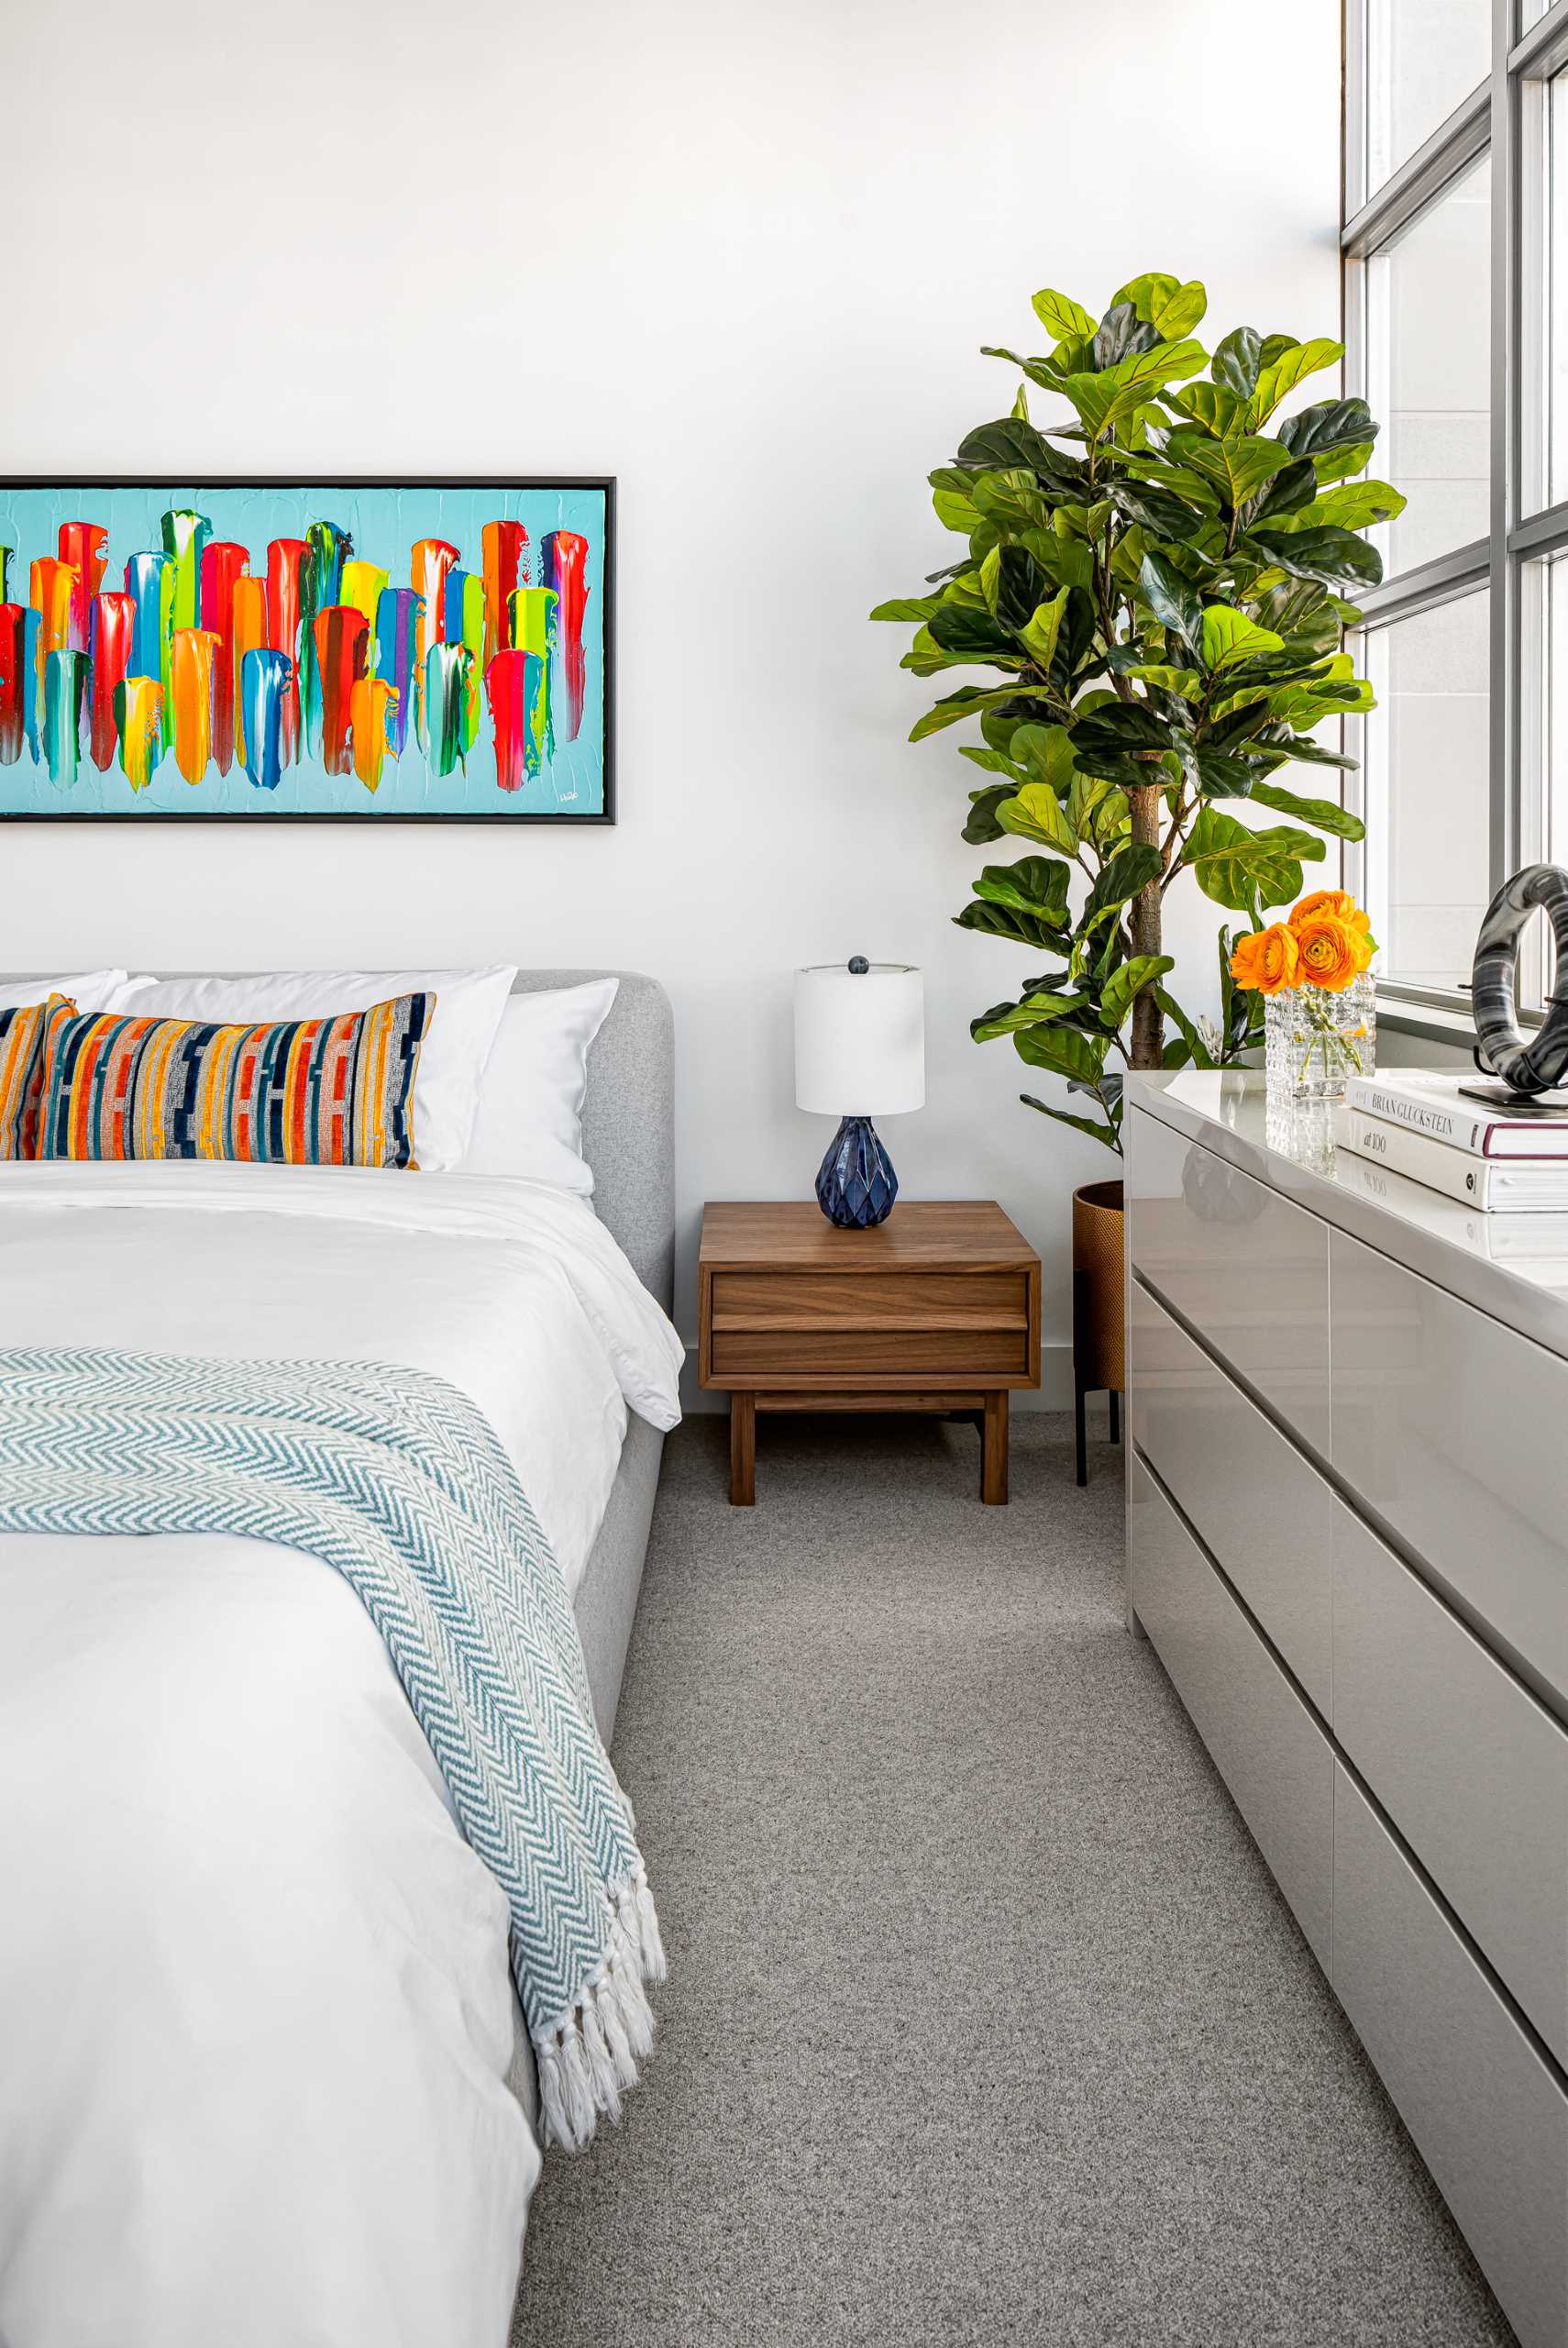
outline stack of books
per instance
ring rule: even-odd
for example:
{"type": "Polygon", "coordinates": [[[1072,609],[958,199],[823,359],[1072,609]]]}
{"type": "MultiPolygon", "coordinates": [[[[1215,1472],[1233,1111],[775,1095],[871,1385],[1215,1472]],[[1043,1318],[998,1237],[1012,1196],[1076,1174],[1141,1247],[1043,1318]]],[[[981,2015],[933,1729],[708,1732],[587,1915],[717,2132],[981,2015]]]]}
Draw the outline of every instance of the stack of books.
{"type": "Polygon", "coordinates": [[[1334,1113],[1337,1146],[1457,1200],[1480,1213],[1568,1212],[1568,1094],[1554,1092],[1531,1102],[1516,1100],[1502,1087],[1476,1075],[1429,1071],[1397,1072],[1349,1080],[1345,1101],[1334,1113]]]}

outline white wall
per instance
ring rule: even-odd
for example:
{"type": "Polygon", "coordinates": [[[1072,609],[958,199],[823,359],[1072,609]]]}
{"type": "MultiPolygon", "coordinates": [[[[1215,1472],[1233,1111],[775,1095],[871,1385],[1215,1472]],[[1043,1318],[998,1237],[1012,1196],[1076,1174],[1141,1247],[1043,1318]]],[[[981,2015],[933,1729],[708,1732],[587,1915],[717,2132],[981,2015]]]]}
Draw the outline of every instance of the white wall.
{"type": "MultiPolygon", "coordinates": [[[[1014,381],[978,344],[1039,348],[1028,296],[1053,282],[1094,305],[1141,267],[1205,277],[1220,327],[1335,330],[1339,73],[1337,0],[1255,8],[1239,0],[996,0],[977,17],[933,0],[695,0],[547,9],[534,0],[279,0],[259,17],[183,0],[79,0],[67,38],[47,10],[8,13],[7,178],[17,195],[0,401],[6,469],[45,472],[617,472],[621,482],[618,828],[7,828],[5,964],[187,966],[511,958],[636,965],[663,978],[677,1006],[683,1265],[704,1197],[806,1195],[829,1128],[791,1107],[789,971],[854,951],[920,961],[928,972],[928,1108],[888,1131],[907,1195],[996,1194],[1046,1255],[1046,1337],[1068,1336],[1067,1200],[1074,1182],[1113,1170],[1101,1151],[1015,1104],[1026,1072],[1007,1046],[972,1047],[967,1017],[1009,992],[1034,958],[951,927],[979,858],[955,836],[972,772],[945,737],[911,749],[903,739],[928,691],[897,669],[901,632],[866,625],[867,608],[951,558],[922,484],[968,426],[1008,409],[1014,381]]],[[[1212,927],[1198,900],[1179,925],[1210,964],[1212,927]]]]}

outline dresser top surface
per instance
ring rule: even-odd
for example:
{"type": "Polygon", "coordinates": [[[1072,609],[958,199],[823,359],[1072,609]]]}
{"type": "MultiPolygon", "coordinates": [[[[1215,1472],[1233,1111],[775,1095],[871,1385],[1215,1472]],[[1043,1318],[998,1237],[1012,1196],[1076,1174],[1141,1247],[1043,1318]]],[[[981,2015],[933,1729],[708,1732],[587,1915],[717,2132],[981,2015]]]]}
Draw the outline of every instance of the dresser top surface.
{"type": "Polygon", "coordinates": [[[1187,1071],[1130,1076],[1127,1094],[1132,1104],[1278,1191],[1296,1203],[1568,1358],[1568,1213],[1478,1213],[1416,1181],[1332,1145],[1332,1111],[1319,1104],[1294,1112],[1269,1111],[1261,1070],[1187,1071]]]}

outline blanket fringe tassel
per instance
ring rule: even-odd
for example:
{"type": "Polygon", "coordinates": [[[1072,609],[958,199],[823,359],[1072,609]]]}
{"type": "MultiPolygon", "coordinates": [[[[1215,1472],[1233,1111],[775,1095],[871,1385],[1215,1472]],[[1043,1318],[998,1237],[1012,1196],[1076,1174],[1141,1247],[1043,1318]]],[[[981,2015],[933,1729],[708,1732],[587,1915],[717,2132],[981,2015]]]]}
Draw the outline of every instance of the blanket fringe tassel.
{"type": "Polygon", "coordinates": [[[547,2141],[575,2152],[586,2147],[601,2117],[619,2121],[622,2092],[633,2087],[654,2043],[654,2015],[642,1982],[666,1978],[666,1959],[652,1896],[642,1869],[635,1875],[608,1888],[612,1914],[610,1952],[588,1982],[575,2009],[535,2039],[547,2141]]]}

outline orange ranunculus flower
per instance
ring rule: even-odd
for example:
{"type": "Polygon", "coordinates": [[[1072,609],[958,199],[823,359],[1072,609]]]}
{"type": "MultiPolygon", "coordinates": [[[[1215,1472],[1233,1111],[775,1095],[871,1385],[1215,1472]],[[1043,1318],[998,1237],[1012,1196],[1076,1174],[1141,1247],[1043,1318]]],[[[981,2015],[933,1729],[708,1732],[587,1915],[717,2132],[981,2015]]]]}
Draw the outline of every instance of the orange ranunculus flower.
{"type": "Polygon", "coordinates": [[[1293,923],[1292,930],[1299,958],[1299,981],[1331,991],[1342,991],[1366,969],[1372,958],[1368,936],[1336,913],[1324,911],[1293,923]]]}
{"type": "Polygon", "coordinates": [[[1300,983],[1298,940],[1285,924],[1276,923],[1263,930],[1244,935],[1237,940],[1230,963],[1232,976],[1240,986],[1270,994],[1300,983]]]}
{"type": "Polygon", "coordinates": [[[1370,935],[1370,917],[1358,906],[1351,894],[1342,891],[1324,890],[1309,893],[1299,901],[1287,917],[1288,925],[1293,931],[1299,931],[1303,924],[1323,914],[1331,914],[1363,934],[1370,935]]]}

